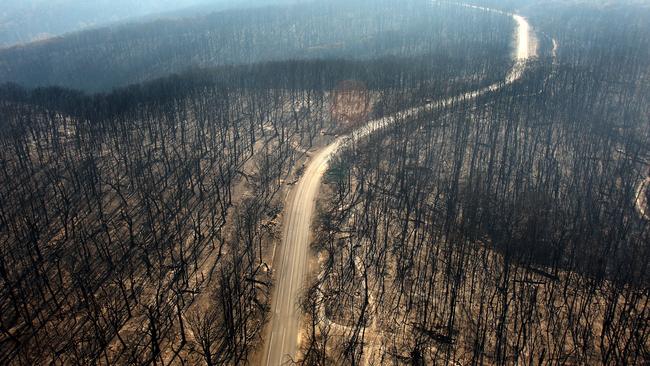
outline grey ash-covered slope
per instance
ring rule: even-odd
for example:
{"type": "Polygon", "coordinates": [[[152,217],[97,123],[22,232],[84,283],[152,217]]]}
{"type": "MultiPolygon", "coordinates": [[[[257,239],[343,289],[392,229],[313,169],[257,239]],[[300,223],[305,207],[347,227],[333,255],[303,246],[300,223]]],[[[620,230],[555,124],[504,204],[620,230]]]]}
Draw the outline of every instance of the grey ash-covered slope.
{"type": "Polygon", "coordinates": [[[510,22],[496,16],[472,16],[450,6],[434,6],[427,0],[408,0],[403,2],[362,0],[353,2],[337,0],[331,2],[309,2],[303,4],[223,11],[190,18],[159,20],[143,24],[129,24],[111,28],[96,29],[23,46],[0,50],[0,82],[14,82],[28,87],[56,85],[93,91],[100,91],[147,80],[195,67],[245,64],[269,61],[293,59],[341,58],[370,59],[385,56],[413,56],[454,49],[458,52],[446,56],[474,60],[483,58],[498,46],[504,54],[511,40],[496,38],[479,43],[467,36],[468,24],[474,29],[491,30],[490,34],[504,34],[511,26],[510,22]],[[470,59],[463,50],[474,49],[470,59]],[[446,47],[449,43],[460,44],[457,48],[446,47]]]}

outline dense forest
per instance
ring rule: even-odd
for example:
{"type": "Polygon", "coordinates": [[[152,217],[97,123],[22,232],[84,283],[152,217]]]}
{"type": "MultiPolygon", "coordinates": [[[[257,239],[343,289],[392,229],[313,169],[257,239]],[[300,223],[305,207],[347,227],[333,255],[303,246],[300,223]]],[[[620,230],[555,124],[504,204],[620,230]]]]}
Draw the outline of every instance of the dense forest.
{"type": "Polygon", "coordinates": [[[313,228],[313,273],[296,303],[305,314],[300,354],[286,360],[303,365],[547,365],[565,364],[642,365],[650,362],[649,289],[650,213],[650,11],[643,3],[605,6],[541,1],[481,1],[480,5],[524,14],[535,29],[540,54],[529,62],[521,80],[502,83],[512,66],[514,20],[503,13],[426,0],[334,0],[217,12],[196,17],[115,26],[0,50],[0,133],[0,364],[15,365],[195,365],[258,364],[268,330],[273,292],[278,280],[276,248],[282,248],[285,204],[316,152],[366,122],[393,115],[397,122],[362,139],[350,141],[328,165],[313,228]],[[397,113],[436,100],[451,100],[414,115],[397,113]],[[466,94],[497,83],[499,87],[469,99],[466,94]]]}

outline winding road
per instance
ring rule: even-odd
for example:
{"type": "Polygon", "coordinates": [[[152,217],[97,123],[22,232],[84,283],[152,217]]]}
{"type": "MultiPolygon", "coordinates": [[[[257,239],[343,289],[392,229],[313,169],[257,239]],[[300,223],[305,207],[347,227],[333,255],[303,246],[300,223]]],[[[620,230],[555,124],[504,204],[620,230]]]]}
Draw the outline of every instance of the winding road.
{"type": "Polygon", "coordinates": [[[452,98],[433,102],[414,108],[402,111],[394,115],[371,121],[349,135],[339,137],[328,146],[316,152],[290,196],[285,215],[282,246],[273,264],[277,278],[272,299],[270,326],[263,351],[262,365],[275,366],[286,364],[296,353],[300,341],[301,311],[298,304],[301,292],[305,285],[306,275],[308,267],[308,258],[312,218],[316,199],[322,179],[331,158],[335,156],[339,150],[347,146],[352,142],[363,138],[382,128],[403,120],[412,118],[429,110],[447,106],[454,101],[473,99],[490,92],[495,91],[521,78],[526,66],[526,62],[537,53],[536,41],[527,20],[521,16],[496,10],[469,5],[460,5],[484,11],[499,13],[513,18],[517,25],[515,32],[515,50],[513,57],[515,63],[504,81],[452,98]]]}
{"type": "Polygon", "coordinates": [[[635,196],[635,206],[640,217],[646,220],[650,221],[650,203],[647,199],[646,191],[650,190],[650,175],[648,178],[640,182],[637,188],[635,196]]]}

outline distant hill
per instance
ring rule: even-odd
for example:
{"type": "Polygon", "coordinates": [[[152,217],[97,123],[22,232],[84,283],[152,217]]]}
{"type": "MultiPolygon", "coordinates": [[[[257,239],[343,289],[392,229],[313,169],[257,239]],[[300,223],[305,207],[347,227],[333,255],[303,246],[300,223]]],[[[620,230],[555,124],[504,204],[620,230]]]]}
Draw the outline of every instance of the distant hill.
{"type": "Polygon", "coordinates": [[[4,0],[0,6],[0,48],[22,43],[26,43],[74,31],[126,20],[132,20],[142,17],[170,16],[177,11],[184,15],[208,9],[213,10],[236,7],[284,2],[281,0],[140,0],[136,1],[125,0],[4,0]]]}
{"type": "Polygon", "coordinates": [[[101,91],[148,80],[196,67],[249,64],[271,61],[298,59],[371,59],[394,56],[417,56],[433,54],[460,59],[465,66],[474,60],[489,59],[491,55],[507,55],[511,40],[501,35],[511,33],[512,19],[496,14],[487,15],[466,8],[433,3],[428,0],[410,0],[399,2],[384,0],[331,0],[290,5],[248,9],[235,9],[187,18],[167,19],[138,24],[130,24],[75,33],[41,42],[0,50],[0,82],[15,82],[28,87],[55,85],[93,91],[101,91]],[[484,35],[480,41],[468,36],[473,31],[484,35]]]}

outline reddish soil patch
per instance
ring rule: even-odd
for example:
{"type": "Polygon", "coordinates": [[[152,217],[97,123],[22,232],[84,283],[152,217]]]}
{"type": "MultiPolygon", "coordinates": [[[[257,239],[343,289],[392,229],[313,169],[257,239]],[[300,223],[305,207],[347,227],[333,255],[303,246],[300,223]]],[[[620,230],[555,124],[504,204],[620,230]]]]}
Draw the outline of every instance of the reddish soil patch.
{"type": "Polygon", "coordinates": [[[331,99],[331,111],[332,119],[338,121],[341,129],[347,130],[355,127],[365,120],[370,112],[371,106],[370,95],[364,83],[360,81],[351,80],[347,80],[339,83],[337,87],[332,94],[331,99]]]}

